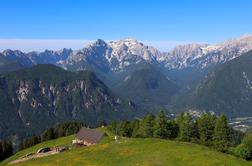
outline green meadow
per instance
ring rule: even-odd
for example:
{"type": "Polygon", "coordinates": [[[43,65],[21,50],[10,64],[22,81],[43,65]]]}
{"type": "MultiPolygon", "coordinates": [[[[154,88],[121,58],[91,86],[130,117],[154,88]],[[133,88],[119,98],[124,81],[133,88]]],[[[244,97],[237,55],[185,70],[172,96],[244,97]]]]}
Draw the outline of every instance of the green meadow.
{"type": "MultiPolygon", "coordinates": [[[[234,156],[222,153],[216,151],[200,145],[189,143],[149,138],[144,139],[142,138],[121,138],[117,141],[113,141],[113,135],[109,135],[104,137],[100,144],[88,147],[72,148],[69,150],[58,154],[40,158],[32,159],[28,161],[18,163],[17,166],[58,166],[70,166],[68,165],[81,166],[85,165],[90,166],[196,166],[247,166],[252,165],[252,163],[235,157],[234,156]]],[[[73,134],[72,136],[64,137],[58,139],[45,142],[19,152],[2,162],[0,165],[4,165],[31,152],[35,152],[42,147],[50,147],[64,145],[71,145],[71,141],[74,137],[73,134]]]]}

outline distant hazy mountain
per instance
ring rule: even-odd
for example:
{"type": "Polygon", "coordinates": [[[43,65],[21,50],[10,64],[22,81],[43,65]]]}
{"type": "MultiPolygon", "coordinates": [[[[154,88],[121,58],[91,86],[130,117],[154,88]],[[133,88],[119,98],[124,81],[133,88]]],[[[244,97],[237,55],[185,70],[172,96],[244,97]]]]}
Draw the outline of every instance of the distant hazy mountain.
{"type": "Polygon", "coordinates": [[[163,108],[175,94],[169,89],[176,89],[177,96],[192,90],[202,78],[217,67],[238,57],[252,49],[252,35],[245,35],[239,38],[226,41],[222,43],[213,45],[205,44],[189,44],[178,46],[168,53],[164,53],[159,51],[153,47],[147,46],[142,43],[130,38],[117,41],[106,42],[100,39],[82,49],[73,51],[70,49],[63,49],[59,51],[51,51],[23,53],[20,51],[5,50],[0,56],[3,60],[0,59],[5,65],[0,66],[0,72],[11,71],[24,67],[28,67],[37,64],[54,64],[68,70],[75,71],[89,70],[93,72],[107,85],[121,96],[125,96],[142,104],[146,107],[157,104],[163,108]],[[152,92],[144,86],[150,80],[156,80],[156,82],[162,82],[162,85],[152,92]],[[136,94],[134,90],[130,88],[131,86],[140,91],[142,96],[136,94]],[[159,97],[162,93],[158,92],[169,92],[165,97],[159,97]],[[156,78],[152,78],[151,74],[143,74],[145,73],[152,73],[156,78]],[[122,88],[128,89],[127,94],[122,88]],[[177,88],[172,88],[174,84],[177,88]],[[144,70],[147,66],[148,70],[144,70]],[[134,78],[126,81],[129,78],[134,78]],[[165,83],[168,86],[163,86],[165,83]],[[141,82],[136,81],[141,80],[141,82]]]}
{"type": "Polygon", "coordinates": [[[249,52],[222,65],[214,69],[214,71],[209,73],[198,85],[193,91],[185,94],[177,100],[176,107],[179,108],[195,109],[198,110],[213,111],[217,113],[224,113],[230,117],[245,116],[252,116],[252,55],[252,51],[249,52]]]}
{"type": "Polygon", "coordinates": [[[33,64],[43,64],[47,63],[54,64],[58,64],[67,67],[75,68],[77,70],[87,69],[89,65],[93,66],[105,71],[113,71],[118,72],[126,70],[133,65],[136,65],[144,61],[149,64],[155,64],[170,69],[181,69],[191,67],[204,68],[231,60],[252,49],[252,35],[245,35],[237,39],[228,40],[222,43],[214,45],[204,44],[187,44],[178,46],[168,53],[162,53],[153,47],[144,45],[144,44],[132,38],[116,41],[106,42],[100,39],[84,48],[80,50],[73,51],[70,49],[63,49],[59,51],[54,51],[46,50],[43,52],[36,52],[24,53],[20,51],[5,50],[2,54],[4,56],[9,60],[14,61],[19,61],[19,63],[25,66],[30,66],[33,64]]]}
{"type": "Polygon", "coordinates": [[[27,54],[24,53],[18,50],[12,51],[14,50],[8,50],[10,49],[3,51],[1,55],[3,57],[10,62],[15,62],[23,66],[31,66],[33,65],[32,61],[28,58],[27,54]]]}
{"type": "Polygon", "coordinates": [[[222,43],[214,45],[202,44],[204,45],[198,44],[190,44],[178,46],[171,51],[172,52],[162,54],[162,56],[158,58],[158,61],[164,65],[166,67],[170,69],[181,69],[191,67],[202,68],[206,68],[217,64],[224,63],[235,58],[248,51],[252,49],[252,36],[250,35],[245,35],[237,39],[229,40],[228,40],[222,43]]]}
{"type": "Polygon", "coordinates": [[[0,54],[0,73],[3,73],[17,70],[23,68],[23,67],[19,62],[13,61],[8,60],[4,55],[0,54]]]}
{"type": "Polygon", "coordinates": [[[97,124],[103,120],[110,121],[114,119],[128,118],[137,115],[138,112],[136,111],[135,106],[132,102],[127,102],[113,94],[92,72],[85,71],[74,73],[52,65],[38,65],[33,67],[12,72],[5,74],[0,77],[0,139],[12,135],[25,136],[24,133],[29,134],[37,133],[46,128],[62,121],[80,120],[90,125],[97,124]]]}
{"type": "Polygon", "coordinates": [[[68,49],[64,48],[64,49],[57,51],[46,50],[43,52],[31,52],[27,54],[27,56],[33,63],[34,64],[56,64],[62,62],[60,61],[65,61],[73,51],[70,49],[68,49]]]}

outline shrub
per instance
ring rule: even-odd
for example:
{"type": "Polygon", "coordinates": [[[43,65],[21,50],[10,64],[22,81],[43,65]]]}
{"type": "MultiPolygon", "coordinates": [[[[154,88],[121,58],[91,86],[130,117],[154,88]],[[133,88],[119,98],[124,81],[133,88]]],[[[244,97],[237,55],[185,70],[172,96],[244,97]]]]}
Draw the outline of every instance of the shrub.
{"type": "Polygon", "coordinates": [[[247,133],[242,141],[242,144],[244,144],[252,154],[252,132],[248,132],[250,133],[247,133]]]}
{"type": "Polygon", "coordinates": [[[241,144],[237,146],[235,150],[235,155],[242,158],[247,160],[251,159],[251,153],[248,147],[243,144],[241,144]]]}

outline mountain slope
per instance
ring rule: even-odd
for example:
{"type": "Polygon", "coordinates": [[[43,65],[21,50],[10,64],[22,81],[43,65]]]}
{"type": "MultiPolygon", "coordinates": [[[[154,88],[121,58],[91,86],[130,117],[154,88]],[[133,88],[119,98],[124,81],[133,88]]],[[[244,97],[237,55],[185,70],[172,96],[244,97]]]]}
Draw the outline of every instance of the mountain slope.
{"type": "Polygon", "coordinates": [[[133,66],[142,62],[157,63],[156,58],[157,55],[161,54],[159,51],[152,47],[146,46],[134,39],[128,38],[128,39],[116,41],[106,42],[100,39],[81,50],[79,50],[73,54],[63,63],[62,63],[65,68],[73,67],[77,70],[81,70],[85,68],[87,64],[95,67],[100,70],[105,71],[111,71],[118,72],[126,70],[133,66]]]}
{"type": "MultiPolygon", "coordinates": [[[[248,166],[252,163],[227,154],[221,153],[210,149],[206,147],[190,143],[186,143],[166,140],[154,139],[133,139],[121,138],[120,142],[115,142],[112,137],[108,136],[104,138],[100,144],[94,146],[75,148],[55,155],[34,159],[16,164],[15,165],[19,166],[42,165],[40,166],[49,165],[92,165],[117,166],[119,162],[121,166],[136,165],[142,165],[179,166],[188,166],[201,165],[214,166],[219,165],[238,166],[248,166]]],[[[5,165],[7,163],[32,152],[36,152],[41,147],[69,145],[74,136],[69,136],[45,142],[19,152],[1,163],[0,165],[5,165]]]]}
{"type": "Polygon", "coordinates": [[[59,122],[65,121],[76,120],[82,121],[90,126],[97,124],[103,120],[110,121],[114,119],[117,119],[133,117],[137,113],[135,108],[122,99],[117,97],[92,73],[87,71],[75,72],[66,71],[58,67],[51,65],[38,65],[33,67],[16,71],[2,75],[0,79],[0,116],[1,114],[0,128],[1,138],[12,135],[23,136],[37,133],[59,122]]]}
{"type": "MultiPolygon", "coordinates": [[[[0,56],[10,62],[6,65],[0,66],[0,72],[11,71],[21,68],[18,66],[25,67],[34,65],[47,63],[57,65],[65,69],[72,71],[78,71],[89,70],[95,73],[99,79],[103,81],[110,89],[116,92],[121,96],[125,96],[133,100],[133,102],[141,103],[145,107],[149,107],[151,101],[156,105],[166,106],[170,101],[171,96],[175,96],[168,89],[172,89],[170,83],[167,83],[167,87],[162,86],[151,93],[151,89],[145,88],[144,84],[147,80],[143,80],[142,85],[135,87],[141,95],[141,97],[136,97],[138,96],[130,86],[134,86],[135,82],[130,83],[125,81],[130,75],[141,70],[147,66],[151,65],[156,71],[148,71],[154,73],[159,72],[170,81],[178,87],[177,96],[194,88],[202,78],[212,71],[218,66],[230,61],[240,56],[252,48],[252,35],[246,35],[239,38],[212,45],[206,44],[189,44],[178,46],[169,52],[167,53],[163,53],[152,47],[144,44],[134,39],[128,38],[123,40],[106,42],[106,41],[99,39],[82,49],[74,51],[70,49],[63,49],[59,51],[51,51],[24,53],[17,51],[5,50],[0,56]],[[124,87],[130,91],[124,92],[120,87],[124,87]],[[166,92],[170,95],[163,95],[162,92],[166,92]]],[[[150,75],[146,78],[152,79],[150,75]]],[[[0,61],[5,62],[1,58],[0,61]]],[[[157,74],[157,78],[161,75],[157,74]]]]}
{"type": "Polygon", "coordinates": [[[159,110],[157,109],[166,105],[168,105],[172,97],[176,92],[179,88],[168,78],[152,66],[147,66],[143,68],[135,71],[134,71],[127,76],[125,78],[117,87],[116,90],[117,93],[134,101],[135,102],[140,104],[144,106],[149,109],[159,110]]]}
{"type": "Polygon", "coordinates": [[[153,47],[145,45],[135,39],[129,38],[122,40],[106,42],[100,39],[79,50],[73,51],[70,49],[63,49],[59,51],[52,51],[46,50],[43,52],[36,52],[24,53],[20,51],[5,50],[2,54],[4,56],[11,62],[15,61],[25,67],[37,64],[52,64],[60,66],[66,69],[75,71],[78,70],[90,70],[94,72],[108,85],[114,86],[115,83],[124,79],[120,75],[126,75],[133,71],[133,70],[141,68],[143,64],[153,65],[158,68],[162,68],[164,74],[175,80],[180,86],[185,87],[196,81],[197,82],[200,75],[196,72],[191,71],[203,70],[202,75],[205,75],[205,70],[209,71],[209,68],[214,68],[217,64],[222,64],[237,57],[246,52],[252,49],[252,35],[245,35],[239,38],[230,40],[217,44],[212,45],[206,44],[187,44],[178,46],[169,52],[162,53],[153,47]],[[173,75],[169,75],[170,72],[173,75]],[[186,76],[185,73],[189,73],[186,76]],[[107,77],[108,74],[111,77],[107,77]]]}
{"type": "Polygon", "coordinates": [[[91,67],[101,70],[105,72],[109,71],[118,72],[124,71],[129,69],[133,66],[144,62],[148,64],[154,64],[160,67],[162,66],[168,70],[178,70],[193,67],[200,69],[211,67],[217,64],[221,64],[240,56],[242,54],[252,49],[252,35],[244,35],[239,38],[230,40],[217,44],[212,45],[206,44],[191,44],[179,45],[169,52],[162,53],[153,47],[145,45],[137,40],[129,38],[122,40],[106,42],[100,39],[79,50],[73,51],[70,49],[63,49],[59,51],[52,51],[46,50],[43,52],[36,52],[24,53],[19,51],[6,50],[1,54],[11,61],[19,61],[20,64],[24,66],[30,66],[34,64],[57,64],[65,68],[69,68],[75,70],[82,70],[91,67]]]}
{"type": "Polygon", "coordinates": [[[5,57],[1,54],[0,55],[0,73],[3,73],[17,70],[23,68],[23,66],[17,62],[16,61],[14,62],[10,61],[5,57]]]}
{"type": "Polygon", "coordinates": [[[252,49],[252,35],[244,35],[240,37],[240,38],[228,40],[224,42],[217,44],[213,45],[205,44],[191,44],[181,45],[176,47],[171,51],[167,53],[161,54],[160,58],[158,56],[158,61],[164,65],[166,67],[170,69],[182,69],[190,67],[194,67],[200,69],[208,68],[215,65],[220,64],[222,64],[228,61],[240,56],[248,51],[252,49]]]}
{"type": "Polygon", "coordinates": [[[252,69],[252,51],[249,52],[218,67],[205,78],[203,79],[192,93],[187,96],[185,95],[183,100],[186,100],[184,107],[195,108],[195,109],[213,111],[219,113],[223,112],[227,115],[231,117],[240,116],[252,116],[252,69]]]}
{"type": "Polygon", "coordinates": [[[63,49],[58,51],[46,50],[42,52],[31,52],[26,54],[29,59],[35,64],[53,64],[55,65],[60,62],[65,60],[71,55],[73,51],[70,49],[63,48],[63,49]]]}

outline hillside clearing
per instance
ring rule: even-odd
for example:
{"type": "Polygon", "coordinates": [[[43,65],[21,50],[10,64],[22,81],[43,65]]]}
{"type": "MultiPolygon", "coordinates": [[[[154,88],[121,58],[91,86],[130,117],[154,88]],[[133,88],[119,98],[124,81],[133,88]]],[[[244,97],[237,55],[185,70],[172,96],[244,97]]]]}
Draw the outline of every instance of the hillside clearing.
{"type": "MultiPolygon", "coordinates": [[[[88,147],[74,148],[68,151],[46,157],[34,159],[16,164],[18,166],[26,166],[39,165],[43,166],[52,165],[81,165],[104,166],[109,166],[118,165],[122,166],[135,165],[143,165],[150,166],[148,165],[169,166],[190,166],[197,165],[212,166],[221,165],[236,166],[238,165],[243,166],[252,165],[252,163],[223,153],[217,152],[206,147],[190,143],[185,143],[173,141],[156,139],[129,139],[123,138],[117,142],[113,141],[111,137],[105,137],[99,145],[88,147]]],[[[19,152],[1,163],[0,165],[4,165],[30,152],[34,152],[41,147],[66,145],[70,143],[74,136],[70,136],[61,138],[43,143],[37,145],[19,152]]]]}

